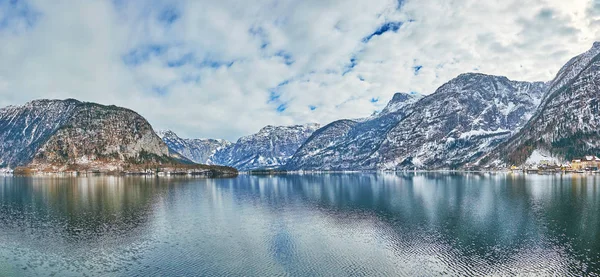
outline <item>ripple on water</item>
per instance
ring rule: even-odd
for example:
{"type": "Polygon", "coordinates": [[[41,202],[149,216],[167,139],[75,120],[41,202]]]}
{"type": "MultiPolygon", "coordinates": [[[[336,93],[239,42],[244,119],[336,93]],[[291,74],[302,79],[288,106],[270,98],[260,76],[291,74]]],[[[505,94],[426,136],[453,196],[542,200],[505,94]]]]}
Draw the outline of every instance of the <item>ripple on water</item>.
{"type": "Polygon", "coordinates": [[[23,275],[80,276],[84,275],[135,276],[168,275],[173,276],[437,276],[443,275],[466,276],[515,275],[599,276],[600,243],[595,238],[600,235],[600,214],[591,212],[600,210],[600,189],[589,189],[590,182],[573,184],[568,178],[536,177],[509,179],[500,175],[469,178],[459,175],[389,175],[349,174],[270,177],[242,176],[235,179],[154,179],[132,178],[69,180],[48,180],[48,186],[43,185],[45,179],[0,182],[0,275],[16,276],[23,275]]]}

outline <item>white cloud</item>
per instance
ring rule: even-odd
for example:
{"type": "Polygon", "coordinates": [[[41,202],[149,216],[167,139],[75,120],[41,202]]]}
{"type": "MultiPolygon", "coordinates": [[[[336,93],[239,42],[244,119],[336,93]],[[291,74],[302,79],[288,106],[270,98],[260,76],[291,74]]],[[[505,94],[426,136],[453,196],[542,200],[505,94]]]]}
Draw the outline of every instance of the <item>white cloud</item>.
{"type": "Polygon", "coordinates": [[[235,138],[255,131],[268,124],[327,123],[336,119],[366,116],[379,109],[398,91],[416,91],[428,95],[445,82],[463,72],[474,71],[501,75],[520,80],[550,80],[561,65],[571,57],[589,48],[598,35],[599,10],[597,1],[550,1],[534,0],[480,1],[406,0],[399,10],[397,0],[348,1],[305,0],[217,1],[45,1],[3,1],[0,6],[0,105],[21,104],[35,98],[73,98],[128,107],[140,112],[157,128],[170,128],[185,136],[235,138]],[[383,31],[368,39],[377,30],[383,31]],[[416,65],[422,68],[415,74],[416,65]]]}

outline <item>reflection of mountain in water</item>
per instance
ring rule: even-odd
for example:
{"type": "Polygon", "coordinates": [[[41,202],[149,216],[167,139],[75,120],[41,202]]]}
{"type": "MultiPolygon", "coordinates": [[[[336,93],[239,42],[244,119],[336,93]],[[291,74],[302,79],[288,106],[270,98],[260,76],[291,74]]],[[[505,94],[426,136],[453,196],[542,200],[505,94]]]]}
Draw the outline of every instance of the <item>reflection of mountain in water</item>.
{"type": "Polygon", "coordinates": [[[112,177],[72,178],[0,178],[0,275],[33,275],[40,272],[58,275],[118,275],[211,276],[218,275],[241,276],[289,275],[294,276],[355,275],[370,276],[393,275],[512,275],[521,274],[544,275],[585,275],[600,271],[600,218],[597,213],[600,209],[600,178],[594,176],[425,173],[401,173],[397,174],[344,174],[253,176],[243,175],[233,179],[112,177]]]}
{"type": "MultiPolygon", "coordinates": [[[[100,176],[91,178],[57,177],[0,177],[0,245],[0,261],[5,255],[16,259],[11,263],[37,261],[40,267],[51,266],[44,271],[55,274],[76,269],[97,274],[115,269],[130,263],[145,251],[151,241],[147,231],[152,228],[153,217],[161,196],[169,189],[185,181],[173,179],[166,182],[160,179],[150,178],[106,176],[100,176]],[[78,257],[73,260],[65,260],[65,257],[78,257]],[[28,252],[23,252],[22,247],[28,248],[28,252]]],[[[0,264],[0,275],[3,275],[2,264],[0,264]]]]}
{"type": "MultiPolygon", "coordinates": [[[[92,242],[104,242],[103,236],[113,236],[134,235],[123,233],[128,232],[133,233],[138,226],[147,224],[149,208],[158,190],[153,179],[147,180],[143,179],[129,180],[116,177],[82,178],[25,178],[15,177],[13,182],[5,182],[0,191],[0,197],[2,204],[2,215],[0,219],[4,229],[13,228],[17,231],[24,228],[28,229],[34,232],[42,232],[46,228],[52,228],[53,240],[59,245],[81,241],[92,242]],[[61,231],[56,232],[57,226],[61,231]]],[[[19,235],[31,235],[26,232],[19,235]]]]}
{"type": "MultiPolygon", "coordinates": [[[[391,247],[399,258],[416,263],[427,257],[433,260],[433,264],[421,263],[425,268],[417,267],[412,273],[427,269],[464,274],[463,270],[453,272],[447,265],[463,264],[466,268],[472,267],[472,274],[533,272],[538,273],[553,273],[583,272],[582,262],[587,265],[587,270],[600,270],[600,265],[589,261],[600,260],[600,241],[596,238],[600,233],[600,224],[597,212],[600,208],[600,193],[597,189],[598,178],[563,178],[555,176],[532,176],[495,174],[411,173],[393,174],[343,174],[264,177],[246,176],[226,181],[218,186],[217,190],[231,190],[239,202],[259,202],[283,222],[288,218],[290,208],[305,210],[324,216],[327,223],[346,230],[366,228],[361,231],[377,233],[376,237],[386,242],[386,247],[391,247]],[[591,257],[588,249],[595,249],[591,257]]],[[[293,241],[285,243],[297,245],[302,243],[293,241]]],[[[293,236],[285,234],[286,241],[293,236]]],[[[274,240],[278,240],[284,235],[278,235],[274,240]]]]}

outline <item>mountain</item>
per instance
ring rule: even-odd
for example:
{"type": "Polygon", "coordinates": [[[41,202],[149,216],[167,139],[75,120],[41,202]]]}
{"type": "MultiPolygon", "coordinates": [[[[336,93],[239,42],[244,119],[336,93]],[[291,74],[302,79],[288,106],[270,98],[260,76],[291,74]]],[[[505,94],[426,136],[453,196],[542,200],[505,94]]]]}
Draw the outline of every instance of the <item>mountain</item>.
{"type": "Polygon", "coordinates": [[[434,93],[425,97],[413,94],[397,93],[381,113],[360,121],[352,120],[336,121],[315,132],[290,160],[285,168],[292,170],[372,170],[383,169],[387,170],[421,168],[426,169],[455,168],[475,160],[509,138],[513,134],[526,124],[540,103],[546,86],[542,81],[536,83],[512,81],[504,77],[472,73],[458,75],[459,76],[443,85],[434,93]]]}
{"type": "Polygon", "coordinates": [[[507,139],[525,125],[538,106],[544,94],[546,85],[541,82],[522,82],[509,80],[505,77],[473,73],[462,74],[443,85],[433,93],[413,105],[413,111],[388,132],[376,154],[379,160],[379,169],[407,169],[411,168],[430,169],[455,168],[473,161],[507,139]]]}
{"type": "Polygon", "coordinates": [[[240,170],[266,169],[279,167],[285,164],[312,133],[320,127],[318,124],[307,124],[305,125],[283,126],[267,126],[261,129],[258,133],[243,137],[233,144],[219,150],[212,156],[211,161],[216,164],[234,167],[240,170]]]}
{"type": "Polygon", "coordinates": [[[408,93],[395,93],[390,101],[382,111],[379,116],[399,112],[407,106],[415,103],[423,97],[421,94],[414,92],[408,93]]]}
{"type": "Polygon", "coordinates": [[[411,111],[411,107],[423,97],[416,93],[396,93],[386,107],[379,113],[370,117],[358,120],[339,120],[325,126],[314,133],[298,150],[284,167],[289,170],[358,170],[373,169],[377,167],[377,159],[373,159],[373,155],[385,138],[385,134],[411,111]]]}
{"type": "Polygon", "coordinates": [[[108,172],[137,171],[155,167],[184,168],[198,170],[209,170],[214,173],[230,173],[236,170],[223,168],[211,168],[194,164],[190,161],[176,154],[172,154],[167,146],[154,132],[151,126],[143,117],[131,110],[114,106],[107,106],[68,99],[66,100],[36,100],[21,106],[10,106],[0,110],[0,166],[5,167],[22,167],[32,171],[85,171],[90,170],[108,172]]]}
{"type": "Polygon", "coordinates": [[[171,149],[179,153],[183,156],[197,163],[208,164],[214,164],[211,157],[219,150],[225,148],[231,145],[231,142],[220,139],[186,139],[178,137],[175,133],[169,130],[162,131],[158,131],[157,134],[167,145],[171,149]]]}
{"type": "Polygon", "coordinates": [[[590,50],[573,58],[562,67],[553,80],[549,83],[547,91],[539,109],[525,127],[508,141],[497,148],[489,155],[482,159],[480,166],[493,166],[520,165],[533,155],[544,153],[551,157],[561,160],[569,160],[574,157],[600,153],[600,109],[599,105],[600,87],[600,42],[596,42],[590,50]]]}
{"type": "Polygon", "coordinates": [[[72,99],[63,101],[51,100],[38,100],[32,101],[22,106],[10,106],[0,109],[0,167],[14,167],[24,165],[32,161],[34,156],[41,145],[48,140],[51,135],[55,133],[58,129],[65,125],[80,102],[72,99]]]}

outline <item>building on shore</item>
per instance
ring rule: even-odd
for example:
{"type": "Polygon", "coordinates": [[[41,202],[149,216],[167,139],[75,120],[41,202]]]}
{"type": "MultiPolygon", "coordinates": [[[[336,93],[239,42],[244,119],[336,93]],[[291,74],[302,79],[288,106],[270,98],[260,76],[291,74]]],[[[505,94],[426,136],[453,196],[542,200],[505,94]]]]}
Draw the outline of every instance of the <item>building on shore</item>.
{"type": "Polygon", "coordinates": [[[596,156],[584,156],[586,157],[576,158],[572,159],[571,164],[571,168],[574,170],[580,170],[597,171],[600,167],[600,158],[596,156]]]}

